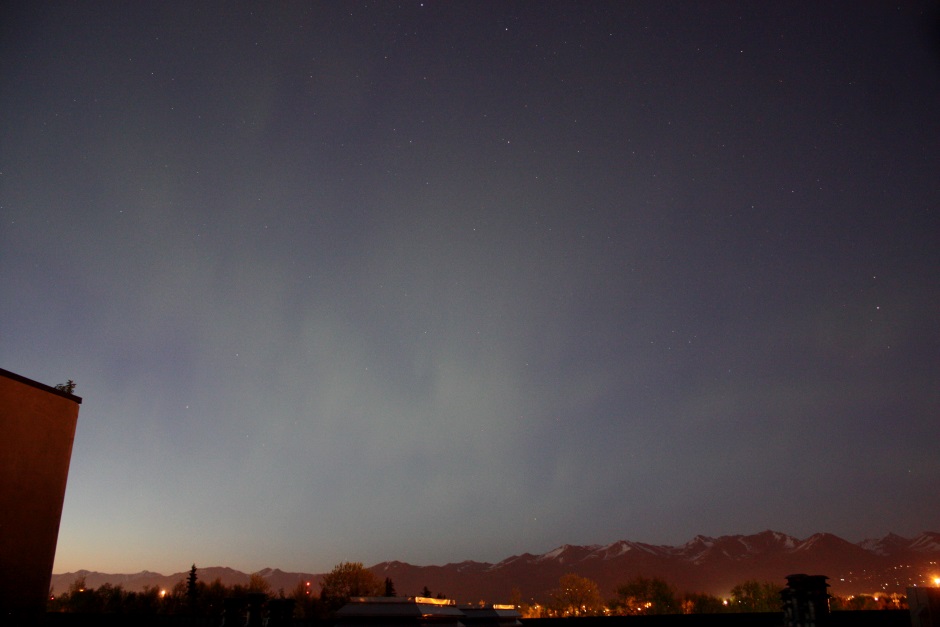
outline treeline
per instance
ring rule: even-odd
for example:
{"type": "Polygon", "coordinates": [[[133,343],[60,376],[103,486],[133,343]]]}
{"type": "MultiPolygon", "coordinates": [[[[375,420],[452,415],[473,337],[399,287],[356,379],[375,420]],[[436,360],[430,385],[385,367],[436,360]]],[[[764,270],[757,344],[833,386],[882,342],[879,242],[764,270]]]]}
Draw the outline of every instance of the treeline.
{"type": "MultiPolygon", "coordinates": [[[[727,599],[697,592],[679,592],[676,587],[661,579],[639,576],[617,587],[613,599],[603,599],[597,583],[590,579],[574,574],[567,574],[560,578],[558,587],[552,591],[548,604],[528,603],[521,602],[519,593],[514,590],[514,601],[524,618],[615,615],[704,614],[734,612],[782,612],[781,586],[772,582],[749,580],[733,587],[727,599]]],[[[883,595],[864,595],[830,598],[830,606],[833,611],[850,610],[907,609],[907,604],[905,595],[887,594],[883,595]]]]}
{"type": "MultiPolygon", "coordinates": [[[[207,583],[199,579],[196,565],[192,566],[187,578],[178,582],[169,590],[153,586],[140,591],[127,591],[120,585],[105,584],[95,589],[87,587],[84,576],[76,579],[65,593],[58,595],[51,593],[47,611],[95,614],[220,616],[224,611],[241,612],[250,607],[282,608],[294,618],[311,620],[326,619],[352,597],[396,596],[394,584],[390,578],[382,580],[360,563],[343,562],[322,578],[317,591],[309,581],[300,580],[292,590],[272,590],[269,582],[258,574],[251,575],[247,583],[225,586],[219,578],[207,583]]],[[[518,590],[512,590],[511,601],[525,618],[619,615],[696,614],[734,612],[781,612],[780,584],[750,580],[733,587],[727,599],[697,592],[679,592],[676,587],[659,578],[636,577],[617,587],[614,598],[604,600],[596,581],[574,574],[563,575],[546,604],[524,602],[518,590]]],[[[831,610],[905,609],[907,605],[903,594],[832,597],[831,610]]],[[[425,587],[421,596],[432,596],[432,592],[425,587]]]]}
{"type": "Polygon", "coordinates": [[[77,578],[64,593],[57,595],[51,590],[47,608],[48,612],[98,614],[151,615],[176,615],[216,617],[227,611],[243,612],[247,607],[273,607],[276,601],[280,607],[289,607],[293,618],[311,620],[328,618],[334,611],[347,603],[350,597],[363,596],[396,596],[394,585],[390,579],[381,580],[361,564],[344,562],[338,565],[320,581],[319,590],[314,589],[311,582],[300,580],[292,590],[272,590],[269,582],[258,574],[251,574],[247,584],[224,585],[219,578],[207,583],[199,579],[197,567],[193,565],[187,578],[178,582],[169,590],[155,586],[147,587],[141,591],[127,591],[120,585],[104,584],[97,588],[89,588],[84,577],[77,578]]]}

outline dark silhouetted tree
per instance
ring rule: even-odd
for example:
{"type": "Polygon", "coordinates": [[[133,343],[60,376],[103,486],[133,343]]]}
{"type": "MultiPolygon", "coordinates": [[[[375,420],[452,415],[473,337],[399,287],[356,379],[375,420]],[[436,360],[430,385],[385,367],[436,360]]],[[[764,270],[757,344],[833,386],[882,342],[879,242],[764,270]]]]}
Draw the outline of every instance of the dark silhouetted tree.
{"type": "Polygon", "coordinates": [[[384,590],[383,582],[378,577],[359,562],[341,562],[321,580],[321,590],[320,597],[322,603],[328,611],[334,611],[346,604],[351,597],[370,596],[380,596],[384,590]]]}
{"type": "Polygon", "coordinates": [[[199,589],[197,585],[197,569],[195,564],[193,562],[187,580],[187,600],[191,610],[195,609],[197,602],[199,589]]]}
{"type": "Polygon", "coordinates": [[[703,593],[684,593],[681,604],[683,614],[709,614],[720,613],[728,611],[724,601],[720,598],[703,593]]]}
{"type": "Polygon", "coordinates": [[[594,616],[602,614],[604,609],[597,583],[592,580],[570,572],[559,579],[559,587],[552,592],[553,604],[553,609],[562,616],[594,616]]]}
{"type": "Polygon", "coordinates": [[[393,581],[390,577],[386,577],[384,583],[385,590],[383,595],[386,597],[397,597],[396,592],[393,581]]]}
{"type": "Polygon", "coordinates": [[[204,582],[198,582],[199,590],[198,596],[199,604],[199,614],[216,617],[220,615],[224,606],[224,599],[228,597],[231,593],[229,589],[222,583],[218,577],[208,584],[204,582]]]}
{"type": "Polygon", "coordinates": [[[263,577],[260,573],[254,573],[249,576],[249,580],[247,589],[249,593],[262,593],[268,596],[270,596],[271,585],[269,581],[263,577]]]}
{"type": "Polygon", "coordinates": [[[638,576],[632,580],[616,588],[617,598],[614,604],[620,614],[681,614],[681,607],[677,599],[676,591],[668,583],[661,579],[638,576]]]}
{"type": "Polygon", "coordinates": [[[311,582],[302,580],[299,580],[293,591],[287,596],[295,601],[295,617],[306,620],[313,620],[319,618],[326,618],[318,596],[311,590],[311,582]]]}
{"type": "Polygon", "coordinates": [[[63,604],[66,611],[90,613],[99,611],[97,595],[94,590],[86,586],[86,579],[83,575],[73,581],[68,590],[63,600],[63,604]]]}
{"type": "Polygon", "coordinates": [[[743,612],[774,612],[781,611],[781,600],[780,593],[781,587],[766,581],[749,580],[735,586],[731,591],[732,600],[730,607],[732,611],[743,612]]]}

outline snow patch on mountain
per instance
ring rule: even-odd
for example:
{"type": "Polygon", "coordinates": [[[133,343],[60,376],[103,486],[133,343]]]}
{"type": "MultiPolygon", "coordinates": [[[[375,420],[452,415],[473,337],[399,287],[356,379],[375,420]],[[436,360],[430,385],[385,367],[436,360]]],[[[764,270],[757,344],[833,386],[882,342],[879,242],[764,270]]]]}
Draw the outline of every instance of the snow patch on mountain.
{"type": "Polygon", "coordinates": [[[604,560],[614,559],[632,551],[635,548],[629,542],[623,541],[619,541],[603,547],[590,555],[599,557],[604,560]]]}
{"type": "Polygon", "coordinates": [[[940,534],[931,532],[925,532],[912,540],[909,546],[911,550],[921,553],[933,553],[940,552],[940,534]]]}
{"type": "Polygon", "coordinates": [[[487,570],[492,571],[502,569],[512,565],[518,562],[524,563],[534,557],[530,554],[524,554],[522,555],[512,556],[490,566],[487,570]]]}
{"type": "Polygon", "coordinates": [[[541,562],[549,560],[555,560],[560,558],[564,552],[570,548],[570,545],[563,545],[553,550],[541,555],[536,558],[535,562],[541,562]]]}
{"type": "Polygon", "coordinates": [[[561,564],[576,563],[581,561],[599,549],[601,545],[576,546],[565,544],[549,552],[539,556],[534,560],[536,563],[548,561],[556,561],[561,564]]]}

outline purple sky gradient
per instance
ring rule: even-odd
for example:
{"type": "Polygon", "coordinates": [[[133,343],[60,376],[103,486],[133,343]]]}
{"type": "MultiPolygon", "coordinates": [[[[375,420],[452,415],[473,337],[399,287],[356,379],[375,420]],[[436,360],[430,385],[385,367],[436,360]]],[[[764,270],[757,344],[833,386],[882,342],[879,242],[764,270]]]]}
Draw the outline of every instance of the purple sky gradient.
{"type": "Polygon", "coordinates": [[[340,561],[496,561],[513,554],[625,539],[662,544],[770,528],[800,537],[827,530],[850,540],[936,529],[940,514],[940,23],[934,2],[695,3],[655,2],[536,2],[34,3],[4,7],[0,25],[0,366],[50,385],[74,378],[83,398],[54,570],[179,572],[193,564],[324,572],[340,561]]]}

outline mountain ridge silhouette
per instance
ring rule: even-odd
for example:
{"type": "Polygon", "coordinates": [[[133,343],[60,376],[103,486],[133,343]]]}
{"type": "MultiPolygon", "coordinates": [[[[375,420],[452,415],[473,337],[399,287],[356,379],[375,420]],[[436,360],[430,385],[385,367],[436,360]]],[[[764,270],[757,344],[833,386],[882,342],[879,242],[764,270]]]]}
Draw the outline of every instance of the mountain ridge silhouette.
{"type": "MultiPolygon", "coordinates": [[[[563,545],[544,553],[514,555],[495,563],[468,561],[422,566],[391,560],[368,567],[380,578],[391,577],[399,596],[417,596],[425,588],[461,602],[506,602],[517,592],[524,602],[546,602],[561,575],[572,572],[596,581],[605,598],[613,597],[617,586],[637,576],[660,577],[682,591],[699,592],[726,597],[734,585],[753,579],[785,585],[785,576],[799,572],[829,576],[832,594],[842,596],[867,593],[902,592],[911,585],[931,585],[933,577],[940,576],[940,532],[925,532],[909,539],[893,534],[852,543],[829,533],[816,533],[804,539],[769,530],[754,534],[712,537],[700,535],[680,546],[668,546],[621,540],[605,545],[563,545]]],[[[188,569],[169,575],[146,571],[130,574],[110,574],[84,570],[52,575],[53,592],[63,593],[79,577],[85,576],[85,585],[94,589],[106,583],[134,591],[154,586],[168,590],[188,576],[188,569]]],[[[247,585],[250,574],[258,574],[269,582],[272,592],[289,594],[301,582],[309,582],[315,591],[325,573],[289,572],[270,567],[249,574],[229,567],[215,566],[197,569],[199,580],[208,583],[218,578],[224,585],[247,585]]]]}

